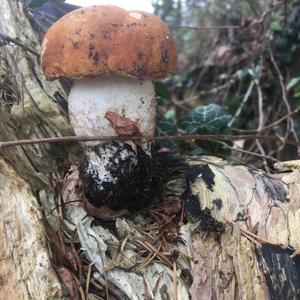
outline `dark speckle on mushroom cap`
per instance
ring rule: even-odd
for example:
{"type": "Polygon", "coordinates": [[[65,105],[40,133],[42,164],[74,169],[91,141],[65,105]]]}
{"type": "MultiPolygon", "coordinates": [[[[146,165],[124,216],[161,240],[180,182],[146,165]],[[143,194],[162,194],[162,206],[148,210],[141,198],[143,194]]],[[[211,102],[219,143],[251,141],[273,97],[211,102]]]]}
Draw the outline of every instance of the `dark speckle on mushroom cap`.
{"type": "Polygon", "coordinates": [[[66,15],[55,23],[46,34],[42,45],[41,56],[41,61],[44,72],[47,79],[55,79],[59,77],[81,78],[89,76],[112,75],[118,75],[133,76],[143,80],[150,80],[162,78],[177,72],[177,57],[175,44],[168,27],[160,18],[148,13],[136,11],[127,11],[118,7],[106,5],[101,5],[78,9],[66,15]]]}

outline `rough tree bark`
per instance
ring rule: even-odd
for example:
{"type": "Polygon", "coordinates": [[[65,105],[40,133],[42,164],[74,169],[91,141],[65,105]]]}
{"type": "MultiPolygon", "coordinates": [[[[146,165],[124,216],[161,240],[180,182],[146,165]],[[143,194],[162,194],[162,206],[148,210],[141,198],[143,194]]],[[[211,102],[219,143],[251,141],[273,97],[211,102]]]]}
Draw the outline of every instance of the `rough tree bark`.
{"type": "MultiPolygon", "coordinates": [[[[184,158],[186,168],[166,185],[166,201],[172,201],[184,198],[186,211],[190,221],[180,227],[180,242],[169,244],[169,252],[176,250],[179,254],[176,262],[177,272],[173,272],[172,260],[165,260],[148,244],[147,249],[152,261],[137,272],[123,271],[136,263],[137,255],[134,248],[126,248],[126,241],[144,238],[138,228],[143,221],[142,217],[116,219],[116,235],[101,226],[90,226],[94,218],[88,217],[82,207],[75,205],[67,205],[66,217],[71,223],[66,223],[71,233],[76,228],[80,242],[88,258],[98,271],[91,275],[101,283],[107,284],[114,297],[125,299],[171,299],[176,294],[179,299],[267,299],[297,299],[300,289],[298,249],[300,248],[300,173],[298,169],[272,177],[244,166],[232,166],[217,158],[184,158]],[[110,263],[116,252],[106,241],[124,242],[124,250],[119,258],[113,261],[119,268],[112,268],[104,277],[102,272],[110,263]]],[[[77,149],[63,144],[44,144],[0,149],[0,299],[64,299],[62,287],[52,266],[44,228],[43,218],[53,208],[55,193],[51,184],[53,178],[61,179],[60,170],[62,162],[75,157],[77,149]]],[[[72,135],[65,108],[66,93],[58,81],[48,83],[42,75],[37,57],[17,45],[1,43],[0,52],[0,73],[1,77],[0,94],[0,141],[31,138],[72,135]]],[[[28,19],[22,0],[0,0],[0,33],[14,38],[39,51],[39,40],[28,19]]],[[[74,200],[77,196],[70,181],[78,180],[74,169],[65,182],[63,197],[65,201],[74,200]]],[[[56,227],[55,218],[48,217],[47,221],[56,227]]]]}
{"type": "MultiPolygon", "coordinates": [[[[45,208],[49,208],[54,195],[50,179],[59,177],[58,164],[66,158],[70,150],[60,145],[34,145],[5,150],[0,150],[0,179],[1,183],[0,198],[0,217],[1,221],[0,242],[0,299],[8,298],[13,299],[58,299],[62,297],[60,284],[50,262],[43,229],[42,214],[38,202],[47,202],[45,208]]],[[[0,137],[1,141],[25,138],[34,138],[72,134],[66,113],[59,107],[57,97],[63,98],[65,93],[59,82],[46,82],[39,67],[38,58],[22,48],[11,43],[6,45],[3,40],[0,50],[1,94],[0,117],[0,137]]],[[[38,51],[40,42],[25,13],[23,1],[12,0],[0,0],[0,33],[21,41],[38,51]]]]}

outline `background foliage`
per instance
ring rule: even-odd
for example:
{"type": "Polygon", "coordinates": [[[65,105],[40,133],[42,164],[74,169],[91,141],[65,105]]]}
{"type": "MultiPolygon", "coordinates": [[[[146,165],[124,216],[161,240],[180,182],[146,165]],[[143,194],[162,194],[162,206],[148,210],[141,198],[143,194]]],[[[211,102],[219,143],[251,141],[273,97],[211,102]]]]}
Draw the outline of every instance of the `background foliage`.
{"type": "MultiPolygon", "coordinates": [[[[264,137],[258,140],[254,139],[242,138],[232,143],[217,140],[207,142],[199,141],[171,142],[155,143],[153,151],[169,151],[194,154],[204,153],[217,154],[236,161],[265,168],[271,171],[270,167],[274,160],[286,160],[298,158],[299,148],[269,137],[279,137],[283,140],[299,142],[300,124],[299,114],[300,106],[300,70],[299,66],[300,28],[300,1],[227,0],[223,1],[205,0],[154,0],[153,4],[155,11],[172,29],[178,48],[179,71],[177,75],[155,83],[159,112],[156,134],[161,136],[183,134],[226,134],[230,136],[241,134],[264,137]],[[227,28],[216,28],[216,26],[227,26],[227,28]]],[[[40,31],[41,37],[54,20],[76,7],[65,3],[61,0],[28,0],[29,9],[33,16],[32,21],[40,31]]]]}
{"type": "MultiPolygon", "coordinates": [[[[296,159],[300,153],[298,147],[281,143],[268,137],[279,137],[299,142],[300,128],[299,110],[300,90],[299,61],[300,31],[300,1],[233,1],[165,0],[153,2],[156,14],[160,15],[172,28],[178,46],[180,70],[179,74],[165,82],[171,95],[160,107],[160,114],[171,123],[176,125],[179,131],[185,133],[226,133],[230,135],[244,134],[265,136],[265,139],[242,139],[223,148],[230,149],[224,156],[241,162],[270,169],[269,156],[281,160],[296,159]],[[215,26],[231,26],[225,29],[216,29],[215,26]],[[204,111],[210,112],[204,119],[203,115],[204,111]],[[177,25],[196,28],[181,28],[177,25]],[[207,126],[213,123],[217,126],[207,126]]],[[[207,147],[210,143],[180,143],[180,150],[193,152],[201,147],[202,152],[224,155],[219,146],[207,147]]],[[[156,92],[163,98],[160,88],[156,92]]]]}

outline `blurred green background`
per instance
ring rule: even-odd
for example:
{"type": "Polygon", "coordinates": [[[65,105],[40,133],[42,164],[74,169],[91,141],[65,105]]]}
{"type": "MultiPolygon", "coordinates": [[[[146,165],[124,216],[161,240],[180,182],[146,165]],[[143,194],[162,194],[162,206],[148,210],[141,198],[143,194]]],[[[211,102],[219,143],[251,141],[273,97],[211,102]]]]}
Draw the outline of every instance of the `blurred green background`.
{"type": "MultiPolygon", "coordinates": [[[[155,14],[161,17],[170,27],[177,44],[179,68],[177,75],[155,83],[158,105],[157,135],[198,134],[225,134],[229,136],[248,135],[232,142],[222,140],[171,142],[155,143],[153,151],[170,151],[192,155],[207,154],[219,155],[229,160],[266,168],[270,171],[273,161],[295,159],[299,156],[300,148],[296,145],[299,141],[300,127],[299,109],[300,105],[300,51],[300,1],[268,1],[250,0],[246,1],[234,0],[219,1],[205,0],[157,0],[152,2],[155,14]],[[260,136],[260,140],[255,140],[252,136],[260,136]],[[278,138],[288,142],[281,143],[278,138]],[[294,145],[289,144],[290,139],[294,145]]],[[[28,8],[32,17],[32,22],[42,37],[52,23],[61,16],[77,7],[58,0],[28,0],[28,8]]]]}

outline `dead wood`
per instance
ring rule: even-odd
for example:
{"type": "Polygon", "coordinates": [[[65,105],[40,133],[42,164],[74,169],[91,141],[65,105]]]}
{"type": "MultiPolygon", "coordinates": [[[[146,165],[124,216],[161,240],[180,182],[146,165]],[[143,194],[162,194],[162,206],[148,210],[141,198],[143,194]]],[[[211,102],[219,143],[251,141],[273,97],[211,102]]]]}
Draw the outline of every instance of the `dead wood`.
{"type": "MultiPolygon", "coordinates": [[[[71,295],[75,298],[101,299],[108,296],[123,299],[197,299],[298,299],[300,286],[299,271],[300,212],[299,171],[296,163],[282,167],[279,173],[271,176],[261,171],[238,165],[231,165],[217,158],[187,157],[182,160],[184,165],[165,185],[165,203],[118,219],[113,224],[104,223],[88,215],[81,204],[82,194],[78,193],[78,177],[75,169],[66,177],[59,194],[52,183],[60,184],[64,160],[76,160],[75,147],[59,144],[36,144],[0,149],[0,204],[1,210],[0,241],[0,299],[64,299],[71,295]],[[180,202],[184,205],[185,215],[183,219],[180,202]]],[[[26,49],[5,40],[0,47],[0,137],[1,141],[54,137],[72,135],[66,112],[66,91],[59,82],[47,82],[42,75],[37,57],[26,49]]],[[[38,53],[40,41],[31,26],[23,1],[13,0],[0,0],[0,33],[22,43],[38,53]]]]}

